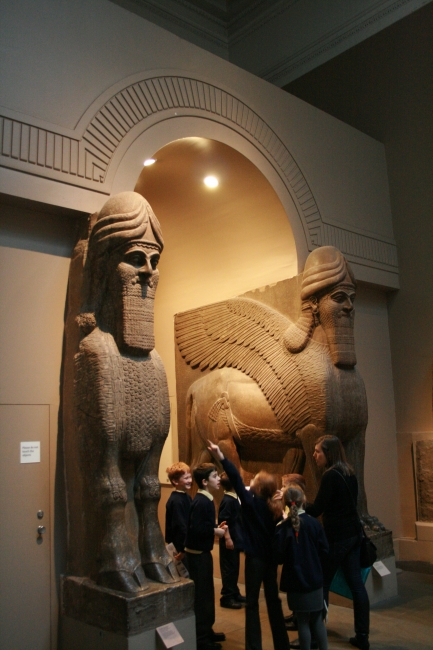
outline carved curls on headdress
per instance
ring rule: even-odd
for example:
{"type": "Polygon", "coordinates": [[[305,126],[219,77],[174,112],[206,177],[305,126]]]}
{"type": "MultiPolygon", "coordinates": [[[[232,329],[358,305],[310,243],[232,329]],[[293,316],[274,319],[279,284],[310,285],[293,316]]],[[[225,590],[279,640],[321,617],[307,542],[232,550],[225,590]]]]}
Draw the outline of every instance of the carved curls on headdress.
{"type": "Polygon", "coordinates": [[[356,287],[354,275],[349,265],[341,252],[333,246],[323,246],[312,251],[307,259],[304,270],[301,288],[302,312],[297,322],[289,326],[284,335],[284,343],[287,349],[293,353],[301,352],[305,347],[312,334],[314,327],[314,318],[309,300],[312,296],[320,293],[345,281],[356,287]]]}

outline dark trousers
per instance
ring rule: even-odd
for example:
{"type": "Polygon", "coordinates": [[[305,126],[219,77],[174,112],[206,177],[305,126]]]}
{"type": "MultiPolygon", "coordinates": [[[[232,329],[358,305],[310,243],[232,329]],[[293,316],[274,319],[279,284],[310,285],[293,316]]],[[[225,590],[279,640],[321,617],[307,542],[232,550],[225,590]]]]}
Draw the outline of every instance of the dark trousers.
{"type": "Polygon", "coordinates": [[[194,581],[195,589],[194,605],[196,621],[196,627],[197,647],[202,646],[211,642],[212,638],[212,630],[215,620],[215,604],[213,574],[213,559],[210,551],[206,551],[200,554],[187,553],[190,578],[194,581]]]}
{"type": "Polygon", "coordinates": [[[329,601],[329,588],[339,565],[341,565],[345,578],[353,597],[354,621],[355,633],[369,635],[369,623],[370,607],[368,595],[362,579],[360,565],[360,547],[362,535],[358,536],[336,542],[330,544],[330,553],[324,564],[324,595],[327,605],[329,601]]]}
{"type": "Polygon", "coordinates": [[[240,594],[237,582],[238,583],[240,560],[240,550],[236,549],[231,550],[226,548],[224,538],[221,538],[219,545],[219,558],[222,583],[221,596],[221,600],[229,600],[236,599],[240,594]]]}
{"type": "Polygon", "coordinates": [[[246,627],[245,631],[246,637],[246,650],[262,650],[261,629],[259,613],[259,603],[260,587],[263,582],[268,614],[275,650],[289,650],[289,642],[284,620],[281,601],[278,594],[277,575],[277,566],[266,562],[256,557],[246,555],[245,572],[246,598],[246,627]]]}

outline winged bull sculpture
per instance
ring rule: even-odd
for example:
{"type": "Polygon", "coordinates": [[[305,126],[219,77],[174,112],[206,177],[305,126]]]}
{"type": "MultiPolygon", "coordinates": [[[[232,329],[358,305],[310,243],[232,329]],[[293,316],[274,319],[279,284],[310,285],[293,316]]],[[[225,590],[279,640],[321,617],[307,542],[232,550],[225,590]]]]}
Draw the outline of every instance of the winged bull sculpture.
{"type": "Polygon", "coordinates": [[[238,297],[176,315],[176,339],[181,355],[191,367],[210,371],[190,386],[187,395],[187,431],[191,452],[190,462],[194,465],[207,459],[206,447],[208,438],[218,443],[226,456],[243,472],[245,479],[261,468],[271,468],[277,464],[282,472],[302,472],[306,462],[309,499],[314,498],[321,477],[312,459],[316,439],[323,434],[331,433],[339,436],[359,481],[358,511],[366,526],[376,530],[383,528],[376,518],[369,515],[364,484],[365,433],[368,420],[367,402],[364,383],[356,368],[354,337],[354,303],[356,288],[355,278],[341,251],[331,246],[314,249],[307,259],[301,285],[301,314],[296,323],[265,304],[249,298],[238,297]]]}

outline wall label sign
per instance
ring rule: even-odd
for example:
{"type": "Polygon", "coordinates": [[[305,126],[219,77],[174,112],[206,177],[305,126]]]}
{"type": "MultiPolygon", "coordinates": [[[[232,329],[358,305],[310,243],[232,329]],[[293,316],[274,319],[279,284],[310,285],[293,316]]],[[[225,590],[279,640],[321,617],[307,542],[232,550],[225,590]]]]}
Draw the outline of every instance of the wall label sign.
{"type": "Polygon", "coordinates": [[[40,463],[40,441],[33,441],[29,442],[20,442],[20,463],[40,463]]]}
{"type": "Polygon", "coordinates": [[[178,645],[184,641],[183,637],[181,636],[174,623],[170,623],[156,628],[157,635],[162,642],[164,648],[171,648],[178,645]]]}
{"type": "Polygon", "coordinates": [[[388,575],[392,574],[391,573],[385,565],[380,561],[376,561],[373,565],[373,567],[381,577],[388,575]]]}

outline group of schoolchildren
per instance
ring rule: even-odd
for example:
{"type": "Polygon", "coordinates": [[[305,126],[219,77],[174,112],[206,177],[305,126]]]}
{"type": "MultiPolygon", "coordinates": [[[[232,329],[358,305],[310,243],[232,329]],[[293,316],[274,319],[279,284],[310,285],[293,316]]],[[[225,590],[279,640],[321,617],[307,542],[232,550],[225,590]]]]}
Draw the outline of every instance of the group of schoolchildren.
{"type": "Polygon", "coordinates": [[[224,633],[214,632],[215,610],[212,549],[215,537],[219,538],[222,587],[220,603],[222,607],[237,609],[246,606],[245,632],[246,650],[262,650],[259,604],[260,589],[263,583],[268,614],[275,650],[289,650],[290,644],[286,629],[298,629],[299,635],[298,647],[302,650],[310,650],[312,638],[319,650],[327,650],[327,637],[323,617],[323,578],[321,564],[329,546],[320,523],[304,513],[305,496],[302,477],[288,477],[282,491],[278,490],[275,477],[265,472],[259,472],[251,482],[249,487],[245,487],[238,470],[223,454],[218,446],[210,442],[208,449],[222,466],[224,471],[220,478],[215,464],[203,463],[193,469],[193,477],[198,489],[193,501],[188,493],[192,485],[191,469],[184,463],[176,463],[166,470],[174,489],[166,505],[166,542],[174,545],[177,552],[175,559],[183,562],[195,584],[195,606],[197,650],[218,650],[225,639],[224,633]],[[283,564],[280,586],[280,590],[287,593],[288,604],[293,614],[284,619],[277,580],[277,564],[283,564]],[[245,551],[245,575],[246,597],[242,596],[238,587],[240,551],[245,551]],[[219,509],[217,521],[212,491],[219,489],[221,484],[225,490],[219,509]]]}

